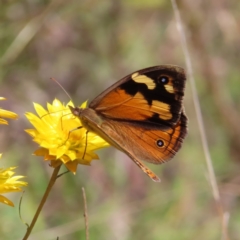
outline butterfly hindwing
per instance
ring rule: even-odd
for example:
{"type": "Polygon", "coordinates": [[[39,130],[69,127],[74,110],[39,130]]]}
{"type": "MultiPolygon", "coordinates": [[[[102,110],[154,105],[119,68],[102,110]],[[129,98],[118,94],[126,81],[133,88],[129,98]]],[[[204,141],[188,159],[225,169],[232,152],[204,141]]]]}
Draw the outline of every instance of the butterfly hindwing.
{"type": "Polygon", "coordinates": [[[187,132],[187,119],[183,111],[179,120],[175,126],[164,130],[160,128],[152,128],[151,126],[143,124],[133,124],[125,122],[119,122],[114,120],[110,120],[105,122],[101,125],[101,131],[114,141],[113,145],[119,149],[120,149],[130,156],[141,161],[145,161],[153,163],[158,164],[162,163],[172,158],[181,147],[184,138],[187,132]]]}
{"type": "Polygon", "coordinates": [[[169,128],[164,130],[160,128],[151,127],[151,125],[141,124],[134,124],[122,121],[118,121],[114,120],[103,121],[100,125],[93,121],[98,118],[92,110],[93,109],[86,109],[82,112],[85,112],[83,119],[87,122],[89,130],[95,132],[107,141],[112,145],[121,151],[125,152],[133,161],[136,165],[142,169],[153,181],[159,182],[160,180],[149,168],[142,163],[142,161],[145,161],[157,164],[163,163],[168,160],[172,158],[181,147],[183,140],[187,133],[187,119],[183,111],[181,114],[181,117],[174,127],[169,128]]]}

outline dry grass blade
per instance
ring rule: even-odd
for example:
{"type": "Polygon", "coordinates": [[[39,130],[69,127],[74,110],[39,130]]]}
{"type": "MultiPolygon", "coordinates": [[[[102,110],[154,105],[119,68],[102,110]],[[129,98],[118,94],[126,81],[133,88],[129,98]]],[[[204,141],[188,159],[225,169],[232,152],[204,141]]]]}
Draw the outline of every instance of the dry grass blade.
{"type": "Polygon", "coordinates": [[[227,227],[228,223],[228,213],[224,213],[224,212],[221,201],[218,187],[212,161],[209,150],[204,126],[203,119],[200,107],[200,105],[197,93],[191,60],[187,45],[186,39],[182,25],[181,20],[180,14],[175,0],[171,0],[171,1],[175,16],[177,25],[177,28],[180,34],[180,37],[183,50],[185,58],[188,76],[193,96],[193,100],[194,104],[200,132],[201,140],[205,157],[210,182],[213,194],[218,210],[219,214],[221,218],[222,225],[223,239],[227,240],[229,239],[228,235],[228,231],[227,227]]]}
{"type": "Polygon", "coordinates": [[[86,240],[89,240],[89,230],[88,219],[87,204],[85,190],[83,186],[82,189],[84,204],[84,214],[85,224],[85,228],[86,240]]]}

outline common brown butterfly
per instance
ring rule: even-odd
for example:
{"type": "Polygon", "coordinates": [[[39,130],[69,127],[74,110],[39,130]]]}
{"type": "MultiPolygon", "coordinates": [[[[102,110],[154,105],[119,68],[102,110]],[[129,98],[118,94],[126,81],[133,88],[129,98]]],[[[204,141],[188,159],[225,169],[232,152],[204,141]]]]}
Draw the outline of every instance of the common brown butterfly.
{"type": "Polygon", "coordinates": [[[89,107],[84,109],[76,107],[69,106],[73,114],[79,118],[86,129],[97,134],[119,150],[125,153],[154,181],[158,182],[160,179],[146,166],[141,161],[145,161],[156,164],[163,163],[172,158],[181,147],[183,140],[187,133],[187,120],[182,103],[184,93],[186,78],[184,70],[178,66],[168,65],[161,65],[143,69],[135,72],[125,77],[114,84],[103,92],[90,103],[89,107]]]}

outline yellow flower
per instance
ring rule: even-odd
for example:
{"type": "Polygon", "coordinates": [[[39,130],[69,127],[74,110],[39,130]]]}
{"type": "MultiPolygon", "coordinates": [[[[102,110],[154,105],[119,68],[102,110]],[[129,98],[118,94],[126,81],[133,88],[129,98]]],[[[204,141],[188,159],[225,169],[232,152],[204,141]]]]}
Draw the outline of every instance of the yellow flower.
{"type": "MultiPolygon", "coordinates": [[[[4,169],[0,168],[0,194],[12,192],[15,192],[22,191],[21,187],[23,186],[27,186],[27,182],[21,181],[18,180],[22,178],[25,176],[13,176],[15,172],[13,170],[17,167],[10,167],[6,169],[4,169]]],[[[14,206],[14,204],[7,198],[2,195],[0,195],[0,202],[1,202],[10,206],[14,206]]],[[[1,153],[0,156],[1,158],[1,153]]]]}
{"type": "MultiPolygon", "coordinates": [[[[90,165],[90,162],[94,159],[99,159],[97,154],[93,153],[96,150],[110,145],[96,134],[90,132],[86,133],[86,129],[82,127],[79,119],[72,114],[68,106],[75,107],[71,101],[67,105],[62,104],[59,100],[55,99],[52,105],[48,103],[46,111],[41,105],[34,103],[34,106],[38,116],[32,113],[26,113],[26,117],[35,128],[36,129],[27,129],[26,132],[32,136],[34,141],[38,143],[40,147],[33,153],[38,156],[44,156],[44,160],[51,160],[51,167],[56,167],[63,163],[71,172],[76,173],[76,171],[78,164],[90,165]]],[[[81,109],[86,107],[86,102],[81,105],[81,109]]]]}
{"type": "MultiPolygon", "coordinates": [[[[3,118],[17,119],[18,115],[17,114],[10,111],[5,110],[0,108],[0,124],[4,124],[6,125],[9,123],[4,119],[3,118]]],[[[5,100],[5,99],[4,97],[0,97],[0,100],[5,100]]]]}

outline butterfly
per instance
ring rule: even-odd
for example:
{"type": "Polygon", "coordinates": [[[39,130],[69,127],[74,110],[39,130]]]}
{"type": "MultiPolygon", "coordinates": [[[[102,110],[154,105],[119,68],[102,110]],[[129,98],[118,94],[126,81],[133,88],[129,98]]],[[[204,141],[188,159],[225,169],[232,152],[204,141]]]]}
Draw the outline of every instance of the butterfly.
{"type": "Polygon", "coordinates": [[[135,72],[123,78],[111,86],[94,99],[87,108],[70,107],[72,114],[78,117],[87,131],[94,132],[120,151],[126,153],[133,161],[144,172],[154,181],[159,182],[160,180],[157,175],[150,170],[142,161],[145,161],[156,164],[161,164],[172,158],[181,147],[183,141],[187,133],[187,119],[182,102],[184,93],[186,78],[184,70],[178,66],[168,65],[160,65],[143,69],[135,72]]]}

